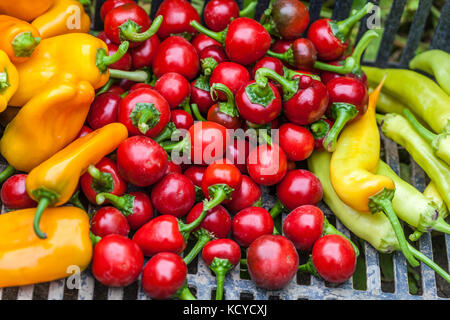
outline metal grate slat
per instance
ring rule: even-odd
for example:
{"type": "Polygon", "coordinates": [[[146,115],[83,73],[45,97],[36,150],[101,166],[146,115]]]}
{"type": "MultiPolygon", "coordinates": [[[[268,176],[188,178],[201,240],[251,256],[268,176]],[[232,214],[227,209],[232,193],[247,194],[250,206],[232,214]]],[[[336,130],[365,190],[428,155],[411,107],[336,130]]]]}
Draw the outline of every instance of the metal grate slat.
{"type": "Polygon", "coordinates": [[[450,26],[450,0],[446,0],[441,12],[441,16],[437,26],[435,30],[431,44],[429,49],[440,49],[450,53],[450,32],[449,34],[450,26]]]}

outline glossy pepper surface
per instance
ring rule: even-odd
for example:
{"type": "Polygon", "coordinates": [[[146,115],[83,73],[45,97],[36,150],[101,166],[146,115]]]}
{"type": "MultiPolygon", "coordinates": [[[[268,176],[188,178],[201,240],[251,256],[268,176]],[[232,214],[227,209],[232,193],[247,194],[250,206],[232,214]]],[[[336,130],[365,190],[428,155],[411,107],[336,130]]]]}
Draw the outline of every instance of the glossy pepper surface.
{"type": "Polygon", "coordinates": [[[2,0],[0,3],[0,13],[6,15],[15,17],[29,22],[41,15],[49,9],[53,5],[54,0],[32,0],[34,1],[26,0],[2,0]]]}
{"type": "Polygon", "coordinates": [[[28,172],[41,163],[46,160],[74,140],[84,123],[95,95],[94,89],[86,80],[78,83],[68,82],[52,83],[23,106],[14,118],[7,126],[0,141],[0,152],[10,165],[18,170],[28,172]]]}
{"type": "MultiPolygon", "coordinates": [[[[88,34],[82,33],[73,33],[58,36],[42,40],[30,58],[26,61],[17,65],[17,69],[21,80],[18,88],[16,92],[10,100],[10,105],[15,106],[22,106],[41,91],[49,82],[66,80],[79,81],[83,80],[87,81],[96,89],[105,85],[109,78],[109,73],[107,65],[115,62],[112,56],[108,57],[108,49],[106,44],[100,39],[88,34]]],[[[128,48],[125,41],[122,48],[128,48]]]]}
{"type": "Polygon", "coordinates": [[[98,163],[105,156],[115,150],[120,143],[127,138],[128,134],[126,127],[119,123],[111,123],[76,140],[30,171],[26,180],[26,186],[27,192],[31,198],[39,202],[36,212],[34,227],[37,235],[42,238],[46,237],[39,228],[39,221],[44,209],[48,206],[58,206],[67,202],[71,197],[77,188],[80,176],[86,171],[89,165],[98,163]]]}
{"type": "Polygon", "coordinates": [[[18,63],[26,61],[31,55],[36,47],[40,42],[41,38],[38,30],[34,26],[27,22],[7,15],[0,15],[0,31],[2,35],[0,39],[0,49],[6,52],[13,63],[18,63]]]}
{"type": "Polygon", "coordinates": [[[0,112],[4,111],[7,107],[10,99],[14,94],[18,88],[19,84],[19,77],[17,69],[14,65],[10,60],[8,56],[4,51],[0,50],[0,112]]]}
{"type": "Polygon", "coordinates": [[[91,21],[89,15],[87,15],[80,1],[76,0],[55,0],[51,8],[43,14],[33,20],[31,24],[38,29],[43,39],[48,38],[67,33],[88,33],[90,28],[91,21]]]}
{"type": "Polygon", "coordinates": [[[41,223],[47,232],[48,236],[45,240],[40,239],[35,235],[31,226],[34,218],[35,209],[31,208],[5,213],[0,216],[0,232],[2,236],[0,240],[0,287],[6,287],[19,286],[51,281],[70,276],[74,270],[69,266],[78,266],[82,272],[89,265],[92,255],[92,244],[89,237],[89,218],[86,212],[78,208],[69,206],[57,208],[47,208],[41,223]]]}

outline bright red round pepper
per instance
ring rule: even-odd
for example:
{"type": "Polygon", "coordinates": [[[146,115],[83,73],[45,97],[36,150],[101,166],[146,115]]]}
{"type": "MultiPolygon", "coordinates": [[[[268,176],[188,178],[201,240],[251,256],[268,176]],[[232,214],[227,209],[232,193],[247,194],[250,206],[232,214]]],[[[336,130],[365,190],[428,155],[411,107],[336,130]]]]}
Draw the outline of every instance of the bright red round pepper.
{"type": "Polygon", "coordinates": [[[191,41],[192,44],[196,50],[198,54],[205,48],[212,45],[217,45],[221,46],[221,44],[217,41],[211,38],[204,34],[200,33],[198,33],[191,41]]]}
{"type": "Polygon", "coordinates": [[[122,213],[122,212],[115,208],[110,206],[105,206],[96,211],[92,217],[90,223],[90,229],[92,233],[96,236],[100,237],[104,237],[111,234],[118,234],[127,237],[130,231],[130,227],[126,218],[122,213]]]}
{"type": "Polygon", "coordinates": [[[166,99],[170,106],[172,110],[173,109],[179,106],[189,98],[191,91],[190,84],[185,77],[178,73],[174,72],[169,72],[164,74],[155,82],[154,89],[162,95],[166,99]]]}
{"type": "MultiPolygon", "coordinates": [[[[250,76],[249,72],[246,68],[239,64],[232,62],[223,62],[218,65],[213,71],[210,77],[209,81],[210,87],[215,83],[220,83],[226,86],[232,93],[234,96],[238,91],[238,90],[250,81],[250,76]]],[[[223,101],[227,100],[226,94],[222,93],[218,93],[218,98],[223,101]]]]}
{"type": "Polygon", "coordinates": [[[161,3],[156,13],[156,17],[160,15],[164,17],[163,22],[157,33],[158,37],[161,39],[165,39],[174,34],[181,34],[185,33],[192,34],[196,34],[197,32],[194,28],[189,25],[190,21],[194,20],[200,22],[200,17],[198,13],[192,5],[188,1],[182,0],[166,0],[161,3]]]}
{"type": "Polygon", "coordinates": [[[118,120],[118,111],[120,103],[122,99],[120,95],[116,93],[109,92],[105,92],[96,96],[90,107],[88,115],[86,119],[87,122],[92,129],[98,129],[110,123],[117,122],[118,120]]]}
{"type": "Polygon", "coordinates": [[[106,14],[111,10],[115,8],[124,4],[131,3],[136,3],[132,0],[106,0],[102,5],[100,9],[100,17],[102,21],[104,21],[106,14]]]}
{"type": "Polygon", "coordinates": [[[10,177],[2,184],[0,194],[1,201],[4,206],[9,209],[22,209],[36,207],[37,203],[32,199],[29,196],[26,190],[25,183],[26,178],[28,174],[15,174],[10,177]]]}
{"type": "Polygon", "coordinates": [[[311,155],[314,150],[314,138],[312,134],[304,127],[300,126],[290,123],[286,123],[281,125],[279,129],[279,142],[280,146],[286,154],[288,160],[293,161],[301,161],[307,159],[311,155]]]}
{"type": "Polygon", "coordinates": [[[233,214],[235,214],[240,211],[244,209],[258,204],[261,200],[262,191],[260,186],[254,182],[251,178],[245,175],[242,175],[242,179],[241,186],[237,192],[233,196],[230,202],[226,203],[225,205],[229,211],[233,214]]]}
{"type": "Polygon", "coordinates": [[[184,110],[180,109],[175,109],[171,111],[171,120],[174,124],[177,129],[182,129],[189,130],[189,129],[194,123],[194,119],[191,114],[190,114],[184,110]]]}
{"type": "Polygon", "coordinates": [[[147,67],[151,67],[155,58],[157,50],[160,44],[160,41],[157,35],[152,35],[149,39],[145,40],[142,44],[136,47],[131,49],[130,52],[132,60],[132,65],[133,69],[139,69],[147,67]]]}
{"type": "MultiPolygon", "coordinates": [[[[226,238],[229,234],[231,230],[231,219],[230,215],[226,209],[222,205],[218,205],[210,210],[208,212],[206,216],[197,229],[202,228],[206,230],[212,234],[217,238],[226,238]]],[[[186,223],[191,223],[199,217],[203,210],[203,203],[201,202],[195,205],[190,211],[186,217],[186,223]]]]}
{"type": "Polygon", "coordinates": [[[251,245],[255,240],[264,235],[268,235],[273,233],[274,225],[273,219],[269,212],[263,208],[259,207],[248,207],[238,212],[233,218],[232,223],[232,232],[233,238],[240,246],[247,247],[251,245]]]}
{"type": "Polygon", "coordinates": [[[210,0],[205,6],[203,15],[204,21],[207,27],[214,31],[222,31],[227,27],[231,20],[239,17],[239,8],[237,4],[234,0],[210,0]]]}
{"type": "Polygon", "coordinates": [[[287,160],[285,152],[276,144],[271,143],[273,145],[263,144],[256,147],[250,152],[247,162],[247,170],[250,177],[258,184],[266,186],[274,185],[280,182],[287,172],[287,160]]]}

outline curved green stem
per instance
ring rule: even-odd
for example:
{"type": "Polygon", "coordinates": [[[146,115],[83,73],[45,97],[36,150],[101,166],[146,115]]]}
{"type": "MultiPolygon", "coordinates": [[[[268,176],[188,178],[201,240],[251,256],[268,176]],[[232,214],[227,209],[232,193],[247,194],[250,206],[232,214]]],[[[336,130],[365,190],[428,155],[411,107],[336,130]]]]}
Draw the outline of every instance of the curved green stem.
{"type": "Polygon", "coordinates": [[[10,165],[8,165],[0,174],[0,184],[7,180],[10,177],[16,173],[16,169],[10,165]]]}
{"type": "Polygon", "coordinates": [[[32,33],[30,32],[22,32],[15,37],[12,42],[11,45],[14,51],[15,56],[18,57],[30,57],[37,46],[41,41],[41,37],[34,37],[32,33]]]}
{"type": "Polygon", "coordinates": [[[411,125],[425,140],[431,144],[433,141],[437,136],[437,135],[425,128],[417,119],[411,112],[409,109],[405,108],[402,112],[405,117],[411,125]]]}
{"type": "Polygon", "coordinates": [[[374,195],[369,198],[369,208],[372,213],[380,212],[384,212],[390,222],[395,234],[401,250],[409,263],[414,267],[418,266],[419,262],[414,258],[414,256],[409,249],[408,243],[406,239],[399,220],[394,210],[391,202],[393,198],[395,190],[384,188],[383,190],[374,195]]]}
{"type": "Polygon", "coordinates": [[[203,248],[213,237],[212,236],[209,232],[202,228],[193,233],[197,238],[197,242],[191,250],[183,259],[185,261],[186,265],[189,265],[203,248]]]}
{"type": "Polygon", "coordinates": [[[166,140],[171,138],[172,134],[177,131],[177,129],[172,121],[170,121],[161,133],[157,136],[153,138],[154,141],[158,143],[159,143],[166,140]]]}
{"type": "Polygon", "coordinates": [[[173,297],[182,300],[198,300],[192,294],[189,289],[187,285],[187,280],[184,285],[177,291],[173,297]]]}
{"type": "Polygon", "coordinates": [[[214,257],[214,258],[209,266],[210,269],[215,273],[216,277],[217,288],[216,289],[216,300],[222,300],[223,296],[223,291],[225,276],[228,272],[234,268],[234,265],[230,263],[228,259],[223,259],[216,257],[214,257]]]}
{"type": "Polygon", "coordinates": [[[140,33],[141,26],[137,25],[134,21],[129,20],[122,24],[119,28],[120,36],[122,40],[128,40],[134,42],[141,42],[145,41],[151,37],[156,34],[161,25],[163,21],[163,16],[159,15],[154,20],[151,26],[144,32],[140,33]]]}
{"type": "Polygon", "coordinates": [[[225,40],[227,29],[223,31],[219,32],[215,32],[211,30],[208,29],[195,20],[192,20],[190,23],[191,26],[201,33],[202,33],[215,40],[223,44],[225,40]]]}
{"type": "Polygon", "coordinates": [[[106,84],[97,91],[95,95],[97,96],[104,93],[108,91],[114,83],[116,81],[112,78],[109,78],[106,84]]]}
{"type": "Polygon", "coordinates": [[[188,134],[182,139],[183,140],[177,142],[168,144],[162,143],[161,144],[162,148],[167,152],[176,151],[187,150],[190,146],[190,138],[188,134]]]}
{"type": "Polygon", "coordinates": [[[88,174],[92,177],[92,188],[97,192],[111,192],[114,188],[114,181],[111,174],[107,172],[103,172],[93,165],[89,165],[88,169],[87,170],[88,174]]]}
{"type": "Polygon", "coordinates": [[[111,78],[122,79],[127,79],[135,82],[144,83],[148,82],[151,78],[151,77],[148,72],[143,70],[130,71],[126,71],[115,69],[111,69],[111,68],[107,70],[109,70],[110,76],[111,78]]]}
{"type": "Polygon", "coordinates": [[[219,108],[220,112],[224,113],[232,117],[236,117],[240,115],[236,107],[233,93],[231,91],[227,86],[221,83],[215,83],[211,86],[210,91],[210,93],[213,100],[215,99],[214,95],[218,96],[217,95],[217,91],[221,91],[222,92],[226,95],[227,101],[225,102],[219,102],[219,108]]]}
{"type": "Polygon", "coordinates": [[[120,197],[111,193],[106,193],[102,192],[104,193],[98,193],[96,197],[96,201],[98,205],[99,205],[103,204],[106,200],[114,206],[114,207],[120,211],[126,216],[132,215],[134,213],[133,208],[134,210],[134,202],[135,196],[129,195],[131,194],[127,194],[120,196],[120,197]]]}
{"type": "Polygon", "coordinates": [[[287,79],[280,75],[275,71],[271,69],[267,68],[261,68],[256,71],[255,78],[256,83],[261,86],[267,86],[267,81],[263,78],[268,78],[274,80],[282,86],[283,90],[283,100],[286,101],[288,100],[298,92],[298,79],[293,79],[291,80],[287,79]]]}
{"type": "Polygon", "coordinates": [[[108,66],[120,60],[126,53],[129,47],[129,42],[127,41],[123,41],[119,46],[117,50],[113,55],[109,56],[104,48],[102,48],[98,49],[96,56],[96,64],[99,69],[102,73],[106,72],[108,66]]]}
{"type": "Polygon", "coordinates": [[[369,10],[373,7],[372,3],[368,2],[365,6],[352,15],[346,19],[341,21],[333,21],[329,22],[331,28],[334,35],[344,43],[347,39],[353,26],[366,15],[369,10]]]}
{"type": "Polygon", "coordinates": [[[346,103],[334,103],[331,107],[331,114],[335,121],[333,125],[327,134],[323,141],[323,145],[325,150],[329,152],[333,152],[336,148],[337,140],[342,130],[347,123],[358,115],[358,109],[354,105],[346,103]]]}
{"type": "Polygon", "coordinates": [[[319,119],[319,120],[315,122],[310,125],[310,130],[315,140],[316,139],[321,139],[325,137],[328,133],[330,129],[331,128],[329,123],[322,119],[319,119]]]}
{"type": "Polygon", "coordinates": [[[275,218],[285,210],[285,207],[279,199],[278,198],[274,205],[269,212],[272,218],[275,218]]]}
{"type": "Polygon", "coordinates": [[[424,263],[432,269],[437,273],[449,283],[450,283],[450,274],[443,269],[432,260],[430,259],[421,252],[416,249],[411,245],[408,242],[408,248],[409,250],[416,258],[424,263]]]}
{"type": "Polygon", "coordinates": [[[90,231],[89,230],[89,235],[92,245],[95,246],[102,238],[99,236],[95,235],[90,231]]]}
{"type": "Polygon", "coordinates": [[[40,220],[45,209],[49,206],[50,202],[51,202],[49,198],[44,197],[39,200],[39,201],[34,218],[33,227],[35,233],[38,237],[42,239],[46,239],[47,237],[46,233],[43,232],[40,228],[39,223],[40,225],[40,220]]]}
{"type": "Polygon", "coordinates": [[[241,17],[245,17],[254,18],[255,13],[257,5],[257,1],[256,0],[252,0],[244,9],[240,10],[239,15],[241,17]]]}
{"type": "Polygon", "coordinates": [[[312,260],[312,256],[310,255],[307,262],[305,264],[299,265],[298,270],[298,271],[306,273],[313,275],[317,277],[321,277],[320,276],[317,271],[313,264],[312,260]]]}
{"type": "Polygon", "coordinates": [[[200,112],[198,108],[198,105],[196,104],[191,104],[191,108],[193,113],[196,120],[201,121],[206,121],[207,119],[203,117],[203,116],[200,112]]]}
{"type": "Polygon", "coordinates": [[[180,107],[181,106],[184,111],[191,115],[192,115],[192,112],[190,104],[190,97],[188,97],[181,103],[180,107]]]}
{"type": "Polygon", "coordinates": [[[210,76],[213,70],[217,67],[218,63],[214,58],[210,57],[206,58],[201,60],[201,67],[203,71],[203,74],[207,76],[210,76]]]}

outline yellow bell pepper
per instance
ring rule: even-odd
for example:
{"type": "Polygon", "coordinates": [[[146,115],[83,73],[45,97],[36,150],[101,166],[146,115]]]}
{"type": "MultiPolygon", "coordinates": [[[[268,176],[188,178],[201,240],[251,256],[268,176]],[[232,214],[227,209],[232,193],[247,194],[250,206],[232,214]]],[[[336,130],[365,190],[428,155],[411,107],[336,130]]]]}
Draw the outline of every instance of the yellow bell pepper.
{"type": "Polygon", "coordinates": [[[0,152],[12,167],[18,170],[28,172],[41,163],[49,158],[75,139],[83,125],[95,96],[95,92],[91,85],[85,81],[77,83],[67,82],[50,83],[44,90],[34,97],[24,106],[20,110],[14,118],[6,127],[0,142],[0,152]]]}
{"type": "Polygon", "coordinates": [[[35,209],[31,208],[11,212],[0,215],[0,273],[0,287],[6,287],[19,286],[51,281],[71,276],[71,266],[76,266],[82,271],[88,267],[92,257],[92,245],[89,235],[89,218],[86,212],[76,207],[66,206],[64,207],[47,209],[41,222],[47,231],[48,237],[44,240],[38,238],[31,227],[34,217],[35,209]]]}
{"type": "Polygon", "coordinates": [[[31,171],[26,178],[26,191],[30,197],[39,202],[35,216],[34,227],[36,234],[41,238],[47,237],[40,229],[39,224],[40,218],[47,206],[58,206],[67,202],[71,197],[77,188],[80,176],[85,172],[90,165],[94,165],[107,155],[116,149],[120,143],[128,137],[128,132],[125,126],[120,123],[111,123],[84,136],[77,139],[31,171]]]}
{"type": "Polygon", "coordinates": [[[12,63],[20,63],[25,61],[30,57],[34,50],[41,40],[39,31],[28,22],[6,15],[0,15],[0,32],[2,36],[0,38],[0,50],[6,51],[12,63]]]}
{"type": "Polygon", "coordinates": [[[117,61],[128,51],[129,42],[123,42],[116,53],[108,57],[108,49],[106,44],[100,39],[91,35],[83,33],[70,33],[46,39],[43,39],[30,58],[26,61],[16,65],[21,80],[18,89],[11,99],[9,105],[18,107],[22,106],[35,96],[51,81],[57,81],[70,80],[75,82],[82,81],[87,81],[96,89],[102,87],[109,79],[109,72],[107,66],[117,61]]]}
{"type": "Polygon", "coordinates": [[[54,4],[47,12],[33,20],[31,24],[38,29],[43,39],[52,37],[63,34],[72,33],[87,33],[89,32],[91,20],[84,10],[83,5],[77,0],[55,0],[54,4]]]}
{"type": "Polygon", "coordinates": [[[54,0],[0,0],[0,13],[6,15],[15,17],[29,22],[33,20],[37,17],[41,15],[49,9],[53,5],[54,0]]]}
{"type": "Polygon", "coordinates": [[[376,173],[378,167],[380,152],[380,138],[376,120],[376,107],[378,96],[384,81],[370,94],[368,108],[365,114],[348,125],[342,132],[338,140],[336,148],[331,157],[330,170],[330,177],[334,190],[341,200],[356,211],[371,213],[384,212],[389,219],[397,237],[400,246],[407,260],[415,267],[419,264],[410,251],[399,220],[392,206],[395,189],[395,182],[390,178],[376,173]]]}
{"type": "Polygon", "coordinates": [[[19,85],[19,77],[18,72],[15,66],[13,65],[8,56],[3,50],[0,50],[0,112],[4,111],[8,105],[9,100],[14,94],[17,90],[19,85]]]}

